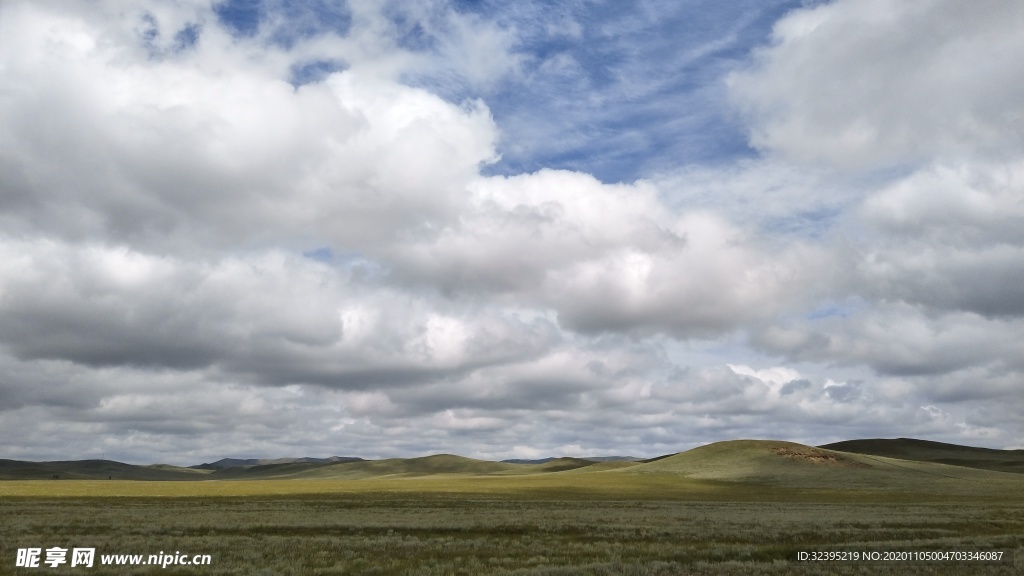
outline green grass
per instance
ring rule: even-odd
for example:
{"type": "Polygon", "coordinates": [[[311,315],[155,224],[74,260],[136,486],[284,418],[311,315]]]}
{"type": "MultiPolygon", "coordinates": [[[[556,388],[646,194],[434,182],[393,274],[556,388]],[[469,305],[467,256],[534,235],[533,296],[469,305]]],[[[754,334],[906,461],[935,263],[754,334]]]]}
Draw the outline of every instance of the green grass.
{"type": "Polygon", "coordinates": [[[920,441],[853,441],[836,445],[848,446],[852,453],[775,441],[737,440],[717,443],[644,462],[608,462],[597,464],[583,459],[561,458],[542,464],[527,465],[485,461],[445,454],[417,458],[368,461],[318,463],[285,463],[238,467],[219,470],[200,470],[163,465],[137,466],[102,460],[71,462],[19,462],[0,459],[0,480],[50,479],[57,474],[63,479],[167,480],[329,479],[348,480],[446,475],[487,476],[531,475],[574,471],[589,472],[628,469],[628,474],[666,473],[695,478],[805,487],[842,486],[853,488],[914,485],[915,489],[922,482],[936,485],[940,491],[951,489],[957,481],[1001,485],[1009,480],[989,474],[992,470],[1017,472],[1018,451],[989,450],[920,441]],[[992,464],[967,467],[962,464],[979,460],[992,464]]]}
{"type": "Polygon", "coordinates": [[[16,549],[23,547],[97,547],[97,554],[155,554],[165,550],[213,556],[212,566],[184,568],[134,567],[128,572],[111,569],[39,569],[40,573],[259,575],[558,575],[562,574],[660,576],[687,574],[1018,574],[1024,561],[1024,479],[1022,475],[832,451],[784,442],[738,441],[714,444],[647,463],[601,462],[562,459],[539,465],[504,464],[443,455],[422,458],[318,465],[273,465],[234,479],[211,480],[217,474],[191,473],[188,481],[82,480],[13,480],[0,483],[0,575],[33,573],[13,566],[16,549]],[[1017,565],[910,564],[888,567],[875,564],[812,564],[796,562],[797,551],[844,550],[1010,550],[1017,565]]]}
{"type": "Polygon", "coordinates": [[[879,501],[970,498],[998,501],[1023,498],[1024,479],[1023,475],[826,450],[787,442],[742,440],[716,443],[647,463],[606,462],[597,464],[575,459],[561,459],[534,466],[482,461],[450,455],[330,464],[285,464],[239,469],[231,475],[191,473],[188,481],[47,480],[0,482],[0,496],[59,497],[121,496],[251,496],[385,492],[492,494],[590,494],[600,498],[618,496],[639,499],[742,499],[799,500],[810,495],[836,501],[879,501]]]}
{"type": "Polygon", "coordinates": [[[998,450],[963,446],[923,440],[900,438],[898,439],[871,439],[844,441],[822,446],[827,449],[908,460],[921,461],[1015,473],[1024,473],[1024,450],[998,450]]]}
{"type": "Polygon", "coordinates": [[[911,493],[1001,497],[1024,488],[1024,479],[1020,475],[956,466],[842,452],[778,441],[738,440],[712,444],[625,470],[624,474],[674,473],[692,479],[730,481],[769,487],[779,487],[857,491],[889,491],[911,493]]]}
{"type": "MultiPolygon", "coordinates": [[[[284,497],[0,499],[0,574],[33,573],[13,568],[14,551],[21,546],[95,547],[98,553],[155,554],[163,550],[212,555],[212,565],[196,568],[135,567],[130,574],[279,575],[557,575],[802,574],[876,574],[881,566],[869,564],[808,564],[795,561],[797,552],[815,550],[927,550],[931,549],[1014,550],[1018,560],[1024,552],[1024,506],[965,502],[898,504],[825,502],[732,502],[641,500],[545,495],[367,492],[284,497]]],[[[1021,565],[984,566],[907,564],[889,574],[1016,574],[1021,565]]],[[[109,568],[36,570],[54,574],[122,574],[109,568]]]]}

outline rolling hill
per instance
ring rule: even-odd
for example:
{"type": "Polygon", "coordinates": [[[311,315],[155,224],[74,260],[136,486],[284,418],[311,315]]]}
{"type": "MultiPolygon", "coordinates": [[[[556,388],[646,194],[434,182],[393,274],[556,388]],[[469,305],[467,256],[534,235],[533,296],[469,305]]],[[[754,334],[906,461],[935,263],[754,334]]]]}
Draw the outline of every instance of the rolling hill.
{"type": "MultiPolygon", "coordinates": [[[[341,463],[298,471],[287,476],[292,478],[345,479],[353,480],[380,477],[417,477],[441,475],[510,475],[535,474],[562,471],[589,466],[596,463],[586,460],[567,458],[554,459],[541,464],[516,464],[479,460],[448,454],[442,454],[410,459],[392,459],[341,463]]],[[[277,474],[273,477],[282,478],[282,474],[277,474]]]]}
{"type": "Polygon", "coordinates": [[[1019,476],[1002,472],[935,463],[845,452],[781,441],[735,440],[715,443],[622,470],[623,474],[673,474],[693,480],[725,482],[770,487],[809,489],[912,492],[954,494],[982,492],[998,492],[1012,486],[1024,487],[1019,476]]]}
{"type": "Polygon", "coordinates": [[[326,458],[313,458],[309,457],[293,458],[263,459],[244,459],[224,458],[215,462],[192,466],[189,468],[213,470],[218,470],[230,468],[247,467],[267,465],[292,464],[327,464],[341,462],[362,461],[362,458],[354,457],[345,457],[334,456],[326,458]]]}
{"type": "Polygon", "coordinates": [[[146,466],[131,465],[109,460],[91,460],[40,462],[30,462],[11,460],[0,460],[0,480],[58,479],[67,480],[194,480],[207,478],[209,471],[158,464],[146,466]]]}
{"type": "Polygon", "coordinates": [[[267,464],[247,464],[225,467],[182,468],[164,465],[138,466],[103,460],[59,462],[23,462],[0,459],[0,480],[47,480],[56,478],[78,480],[212,481],[206,491],[223,481],[299,481],[316,483],[318,490],[360,485],[365,489],[386,485],[398,489],[493,490],[543,489],[576,491],[589,489],[641,491],[660,486],[676,491],[685,486],[744,486],[743,490],[813,490],[865,492],[912,492],[928,494],[1020,493],[1024,485],[1024,475],[1006,472],[1019,472],[1017,451],[988,450],[913,440],[863,440],[816,447],[781,441],[735,440],[706,445],[679,453],[637,462],[621,460],[597,462],[588,459],[559,458],[532,465],[487,461],[446,454],[404,459],[365,460],[351,459],[286,459],[267,464]]]}
{"type": "Polygon", "coordinates": [[[868,439],[844,441],[820,446],[820,448],[852,453],[950,465],[1024,474],[1024,450],[1002,450],[964,446],[931,441],[903,438],[895,439],[868,439]]]}
{"type": "MultiPolygon", "coordinates": [[[[517,465],[478,460],[447,454],[405,459],[366,460],[326,464],[302,465],[260,466],[249,468],[246,472],[248,477],[278,478],[333,479],[362,479],[375,477],[402,476],[410,477],[443,474],[487,474],[505,471],[517,465]]],[[[219,477],[229,477],[222,471],[215,475],[219,477]]]]}

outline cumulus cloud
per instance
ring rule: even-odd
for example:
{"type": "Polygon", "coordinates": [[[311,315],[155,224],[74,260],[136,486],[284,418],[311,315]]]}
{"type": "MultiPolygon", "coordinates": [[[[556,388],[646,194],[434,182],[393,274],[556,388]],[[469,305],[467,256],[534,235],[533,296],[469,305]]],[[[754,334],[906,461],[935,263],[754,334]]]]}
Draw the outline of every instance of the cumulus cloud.
{"type": "Polygon", "coordinates": [[[148,366],[159,369],[216,369],[241,374],[251,381],[276,384],[315,383],[344,388],[436,378],[445,373],[535,356],[559,338],[554,326],[534,313],[495,308],[466,311],[429,299],[354,280],[351,269],[342,272],[321,262],[281,252],[203,262],[153,256],[125,249],[48,243],[44,245],[23,242],[2,245],[5,259],[15,265],[6,268],[0,281],[0,314],[5,318],[0,339],[17,357],[61,359],[92,366],[148,366]]]}
{"type": "Polygon", "coordinates": [[[180,464],[226,456],[322,455],[397,456],[449,451],[484,457],[615,452],[651,456],[726,437],[771,437],[816,442],[885,434],[1004,445],[1020,443],[1024,245],[1021,121],[1024,77],[1002,53],[1019,53],[1021,9],[1003,3],[967,8],[939,1],[906,5],[878,0],[866,5],[842,1],[793,10],[776,21],[770,44],[755,47],[760,8],[719,38],[695,37],[680,69],[696,86],[653,79],[645,63],[665,39],[598,66],[599,54],[556,44],[607,35],[619,55],[636,35],[658,30],[656,2],[618,22],[565,8],[555,29],[542,28],[525,8],[502,15],[437,2],[414,6],[353,0],[345,9],[262,1],[243,17],[232,3],[7,2],[0,6],[0,404],[6,458],[95,456],[97,451],[141,461],[163,458],[180,464]],[[580,169],[509,170],[533,155],[552,159],[596,133],[585,125],[619,114],[638,123],[607,141],[650,151],[666,139],[647,115],[690,130],[713,117],[727,131],[744,121],[752,146],[700,165],[652,156],[629,169],[650,177],[610,183],[580,169]],[[528,97],[509,107],[517,86],[539,95],[569,85],[590,87],[564,117],[577,131],[518,113],[493,116],[491,104],[529,111],[528,97]],[[702,117],[679,121],[663,92],[679,88],[689,103],[719,102],[702,117]],[[508,136],[538,133],[552,141],[511,143],[508,136]],[[488,171],[510,149],[519,160],[488,171]],[[739,115],[722,111],[726,90],[739,115]]]}
{"type": "MultiPolygon", "coordinates": [[[[254,48],[210,26],[189,52],[155,59],[146,52],[143,41],[112,24],[87,21],[18,4],[8,10],[4,74],[10,87],[3,95],[1,151],[13,185],[5,200],[5,230],[20,232],[40,232],[72,239],[100,238],[174,251],[181,244],[227,247],[257,243],[330,241],[339,247],[363,249],[441,225],[456,215],[467,182],[481,163],[493,159],[495,130],[485,106],[477,101],[455,106],[425,91],[352,70],[334,74],[322,82],[294,88],[281,76],[286,54],[267,47],[268,61],[252,61],[254,48]],[[118,35],[107,38],[111,26],[118,35]]],[[[114,21],[123,28],[131,24],[133,15],[114,21]]]]}
{"type": "Polygon", "coordinates": [[[717,215],[707,212],[677,213],[666,208],[651,185],[641,182],[631,185],[606,185],[578,172],[544,171],[535,174],[483,179],[474,188],[473,205],[458,226],[446,229],[428,244],[417,245],[397,259],[407,271],[452,290],[493,289],[521,301],[541,302],[555,310],[562,326],[586,332],[643,330],[668,331],[685,336],[718,333],[735,328],[746,321],[767,317],[801,297],[809,288],[809,280],[828,266],[821,252],[810,246],[794,243],[773,254],[766,250],[756,240],[717,215]]]}
{"type": "Polygon", "coordinates": [[[826,163],[840,168],[881,169],[976,156],[1015,160],[1024,150],[1020,96],[1024,89],[1024,71],[1004,65],[1007,57],[1024,49],[1024,40],[1018,32],[1024,17],[1022,6],[992,3],[969,5],[939,0],[910,4],[881,0],[866,2],[834,2],[792,12],[775,24],[771,45],[755,53],[753,71],[737,73],[728,78],[734,99],[749,118],[752,144],[765,151],[800,163],[826,163]]]}
{"type": "Polygon", "coordinates": [[[1016,347],[1014,335],[1022,327],[1019,321],[990,320],[972,313],[951,313],[931,317],[906,304],[881,305],[846,317],[834,316],[811,320],[795,320],[788,324],[783,322],[754,333],[753,342],[777,352],[783,352],[794,358],[821,360],[827,359],[867,365],[882,373],[895,374],[938,374],[966,366],[1002,362],[1014,358],[1013,351],[1016,347]]]}

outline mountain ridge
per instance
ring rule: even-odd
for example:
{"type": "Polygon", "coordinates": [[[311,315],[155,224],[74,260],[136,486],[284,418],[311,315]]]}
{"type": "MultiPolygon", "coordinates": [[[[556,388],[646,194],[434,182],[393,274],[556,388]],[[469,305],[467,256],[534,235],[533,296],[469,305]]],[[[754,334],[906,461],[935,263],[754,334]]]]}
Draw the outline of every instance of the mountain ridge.
{"type": "MultiPolygon", "coordinates": [[[[575,457],[582,460],[586,460],[599,463],[604,462],[614,462],[618,461],[635,462],[642,461],[642,458],[631,456],[599,456],[595,457],[575,457]]],[[[509,459],[501,460],[502,463],[519,464],[543,464],[566,457],[547,457],[539,459],[509,459]]]]}
{"type": "Polygon", "coordinates": [[[583,470],[634,474],[663,473],[722,480],[788,482],[812,474],[820,479],[839,476],[864,477],[868,469],[886,470],[892,475],[894,468],[951,477],[966,474],[957,468],[1024,474],[1024,450],[1003,450],[965,446],[922,440],[900,438],[848,440],[815,447],[782,441],[734,440],[713,443],[682,452],[642,460],[631,457],[551,458],[532,460],[488,461],[447,454],[410,458],[370,460],[354,457],[251,459],[222,459],[215,462],[188,467],[161,464],[135,465],[106,460],[94,460],[37,462],[0,459],[0,480],[67,479],[170,480],[343,479],[368,479],[380,477],[411,477],[437,475],[525,475],[583,470]],[[929,468],[922,465],[937,465],[945,468],[929,468]]]}
{"type": "Polygon", "coordinates": [[[309,463],[325,463],[340,462],[361,461],[365,459],[357,457],[332,456],[325,458],[302,457],[296,458],[254,459],[246,459],[224,458],[215,462],[189,466],[189,468],[199,469],[218,470],[237,467],[284,464],[309,463]]]}

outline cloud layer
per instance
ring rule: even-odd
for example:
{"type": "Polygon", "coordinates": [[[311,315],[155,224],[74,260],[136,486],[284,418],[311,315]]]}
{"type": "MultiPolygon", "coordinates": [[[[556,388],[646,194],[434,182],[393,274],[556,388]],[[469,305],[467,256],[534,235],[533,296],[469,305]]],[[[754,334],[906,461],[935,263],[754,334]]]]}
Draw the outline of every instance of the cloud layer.
{"type": "Polygon", "coordinates": [[[1024,10],[999,3],[968,11],[953,2],[835,2],[803,8],[753,8],[731,29],[722,13],[696,10],[724,32],[683,41],[692,58],[669,74],[646,63],[674,39],[653,23],[676,8],[650,1],[618,15],[567,4],[558,29],[542,30],[527,8],[468,10],[439,1],[412,8],[354,0],[343,6],[263,3],[249,13],[233,3],[5,3],[0,9],[0,375],[0,425],[7,458],[95,457],[182,463],[225,456],[327,455],[402,456],[444,451],[487,457],[617,453],[653,455],[729,437],[771,437],[818,443],[854,437],[907,435],[999,447],[1023,445],[1024,327],[1024,129],[1024,75],[999,54],[1019,52],[1024,10]],[[542,130],[549,108],[535,98],[582,82],[591,82],[560,121],[575,128],[542,130]],[[724,134],[716,155],[672,161],[667,152],[709,141],[695,126],[713,125],[724,134]],[[586,170],[597,139],[601,124],[610,146],[637,139],[636,153],[590,159],[611,169],[586,170]],[[635,44],[633,57],[602,61],[594,36],[608,37],[608,48],[635,44]],[[703,109],[700,121],[674,107],[678,101],[703,109]],[[658,124],[680,131],[670,145],[658,124]]]}

